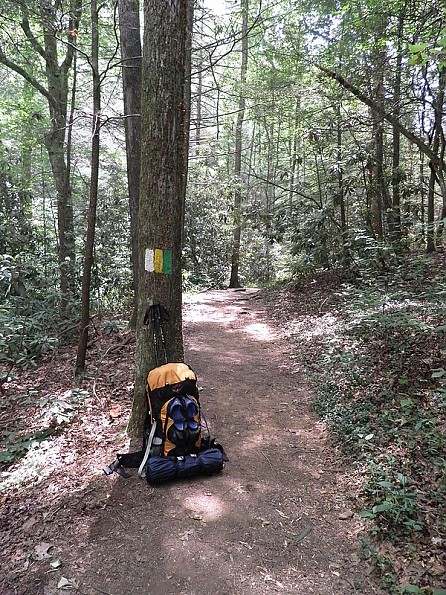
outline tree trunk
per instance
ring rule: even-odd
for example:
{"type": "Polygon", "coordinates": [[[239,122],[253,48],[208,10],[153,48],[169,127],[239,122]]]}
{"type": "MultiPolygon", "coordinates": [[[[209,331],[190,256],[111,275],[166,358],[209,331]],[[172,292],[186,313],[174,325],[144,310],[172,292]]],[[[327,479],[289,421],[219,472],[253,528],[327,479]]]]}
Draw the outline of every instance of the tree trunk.
{"type": "Polygon", "coordinates": [[[146,406],[145,385],[148,370],[161,363],[157,359],[153,342],[147,328],[143,324],[144,315],[149,304],[161,304],[169,311],[169,320],[165,327],[165,339],[168,357],[172,361],[182,361],[184,356],[182,334],[182,301],[181,246],[184,197],[185,155],[185,131],[184,127],[185,111],[185,78],[191,74],[186,71],[187,36],[189,8],[189,0],[171,0],[165,3],[158,0],[146,0],[144,11],[145,22],[143,48],[141,109],[141,165],[140,198],[138,217],[138,287],[135,368],[135,386],[132,411],[127,430],[131,438],[141,435],[146,406]]]}
{"type": "Polygon", "coordinates": [[[292,129],[293,133],[292,142],[289,184],[288,214],[292,217],[294,209],[293,207],[294,199],[294,188],[296,183],[299,179],[299,168],[302,158],[298,153],[300,141],[300,113],[301,107],[300,97],[297,93],[295,100],[295,105],[294,118],[292,122],[292,129]]]}
{"type": "Polygon", "coordinates": [[[54,25],[58,18],[58,6],[47,3],[40,3],[41,18],[43,29],[44,47],[37,46],[36,40],[32,35],[25,11],[22,27],[33,45],[37,48],[45,59],[51,128],[45,136],[45,144],[48,154],[57,193],[57,198],[60,280],[61,299],[60,304],[61,311],[65,312],[68,300],[73,295],[75,283],[74,277],[75,253],[74,223],[70,174],[66,160],[66,149],[65,142],[67,122],[67,113],[69,86],[69,74],[76,49],[72,40],[76,37],[82,5],[79,0],[74,0],[71,8],[67,34],[68,40],[65,57],[61,65],[58,64],[58,43],[54,31],[54,25]]]}
{"type": "Polygon", "coordinates": [[[183,110],[184,114],[183,122],[184,132],[183,152],[182,177],[182,187],[181,194],[183,198],[181,226],[181,246],[183,249],[184,233],[184,228],[186,201],[186,195],[188,174],[189,158],[190,135],[191,115],[191,93],[192,83],[191,79],[192,61],[192,46],[193,36],[194,14],[194,2],[189,0],[188,7],[186,41],[185,69],[184,90],[183,102],[184,102],[183,110]]]}
{"type": "Polygon", "coordinates": [[[383,239],[385,231],[384,226],[385,217],[389,211],[390,205],[390,198],[385,179],[384,142],[384,120],[381,115],[385,108],[384,81],[384,73],[385,65],[387,61],[386,50],[383,40],[385,38],[386,22],[386,17],[382,16],[377,20],[373,54],[372,57],[374,83],[374,100],[379,109],[372,109],[373,127],[374,159],[372,168],[371,205],[371,211],[372,225],[375,236],[379,239],[383,239]]]}
{"type": "MultiPolygon", "coordinates": [[[[400,189],[401,182],[400,157],[401,133],[395,124],[392,125],[392,207],[388,214],[389,235],[392,242],[399,246],[401,242],[402,237],[401,222],[400,189]]],[[[400,13],[398,22],[397,39],[397,53],[395,73],[393,89],[393,116],[395,121],[400,121],[400,116],[402,61],[402,40],[404,22],[406,10],[406,5],[404,4],[403,9],[400,13]]]]}
{"type": "MultiPolygon", "coordinates": [[[[197,71],[197,79],[194,86],[195,108],[195,132],[194,136],[195,154],[198,154],[199,148],[201,141],[202,113],[202,101],[203,79],[203,71],[204,67],[203,60],[203,50],[200,46],[197,53],[196,69],[197,71]]],[[[200,28],[200,38],[203,34],[203,11],[202,0],[197,0],[197,10],[201,11],[200,28]]]]}
{"type": "MultiPolygon", "coordinates": [[[[345,203],[344,182],[343,178],[342,155],[342,140],[341,117],[341,99],[339,99],[336,107],[337,123],[337,147],[336,151],[337,167],[338,197],[337,202],[340,208],[340,218],[341,230],[343,238],[343,245],[345,244],[347,225],[345,203]]],[[[346,255],[345,248],[343,253],[346,255]]]]}
{"type": "Polygon", "coordinates": [[[123,96],[124,102],[124,120],[126,145],[127,175],[129,199],[130,230],[131,242],[131,261],[134,297],[134,308],[130,324],[133,329],[136,325],[137,283],[138,278],[137,269],[138,258],[137,251],[137,228],[140,182],[140,163],[141,129],[140,113],[141,107],[141,61],[142,57],[141,34],[139,11],[139,0],[118,0],[120,40],[122,64],[123,96]]]}
{"type": "Polygon", "coordinates": [[[242,36],[239,101],[238,112],[235,135],[235,146],[234,179],[235,186],[234,195],[234,219],[233,244],[231,262],[231,270],[229,288],[235,288],[240,287],[239,273],[240,257],[241,233],[241,212],[242,198],[241,175],[242,145],[242,140],[243,124],[246,104],[245,95],[245,87],[248,59],[248,29],[247,25],[248,19],[248,8],[249,0],[241,0],[242,20],[242,36]]]}
{"type": "Polygon", "coordinates": [[[91,0],[91,21],[92,31],[91,54],[91,63],[93,83],[93,125],[91,147],[91,167],[90,190],[86,240],[84,258],[82,285],[80,334],[79,338],[75,371],[75,378],[79,383],[83,378],[85,370],[86,353],[88,341],[90,320],[90,290],[95,232],[99,174],[100,129],[101,125],[100,117],[101,103],[101,95],[98,59],[99,46],[98,11],[96,0],[91,0]]]}
{"type": "MultiPolygon", "coordinates": [[[[435,251],[435,187],[437,182],[440,186],[440,189],[444,191],[443,172],[446,168],[443,168],[443,159],[444,155],[442,154],[440,159],[438,169],[431,161],[430,166],[430,174],[427,201],[427,223],[426,250],[429,254],[435,251]]],[[[439,83],[436,96],[433,101],[434,115],[432,150],[435,155],[439,155],[442,139],[444,138],[442,125],[443,109],[446,81],[446,73],[443,71],[439,76],[439,83]]],[[[444,209],[445,194],[443,191],[443,207],[444,209]]]]}

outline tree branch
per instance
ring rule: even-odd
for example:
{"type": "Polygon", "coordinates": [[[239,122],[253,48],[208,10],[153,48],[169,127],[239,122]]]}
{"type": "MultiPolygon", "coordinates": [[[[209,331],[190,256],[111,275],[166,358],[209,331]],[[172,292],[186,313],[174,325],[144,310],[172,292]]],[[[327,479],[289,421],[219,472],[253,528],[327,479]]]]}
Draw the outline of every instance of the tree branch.
{"type": "Polygon", "coordinates": [[[45,51],[41,44],[38,42],[36,36],[32,33],[29,22],[28,15],[28,11],[25,5],[22,8],[23,13],[23,17],[20,25],[26,37],[34,49],[46,62],[47,56],[45,51]]]}
{"type": "Polygon", "coordinates": [[[439,167],[446,168],[446,163],[437,155],[433,151],[424,141],[401,124],[399,120],[385,110],[382,105],[366,95],[359,89],[339,74],[319,64],[314,63],[312,64],[326,75],[334,80],[344,88],[349,91],[363,103],[370,107],[376,113],[381,117],[390,123],[404,136],[412,143],[416,145],[431,161],[435,167],[439,167]]]}
{"type": "Polygon", "coordinates": [[[0,63],[12,70],[21,76],[27,81],[48,100],[52,107],[57,107],[57,102],[56,100],[49,91],[24,69],[20,66],[7,58],[1,47],[0,50],[0,63]]]}

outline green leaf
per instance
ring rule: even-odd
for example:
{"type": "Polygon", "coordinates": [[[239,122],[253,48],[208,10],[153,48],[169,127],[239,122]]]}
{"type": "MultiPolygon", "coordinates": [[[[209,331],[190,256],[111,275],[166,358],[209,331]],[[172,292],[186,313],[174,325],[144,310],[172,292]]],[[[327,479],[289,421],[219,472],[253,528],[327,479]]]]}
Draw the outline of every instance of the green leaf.
{"type": "Polygon", "coordinates": [[[402,594],[411,593],[422,594],[425,592],[415,585],[411,584],[403,586],[402,589],[402,594]]]}
{"type": "Polygon", "coordinates": [[[375,513],[384,512],[392,509],[393,508],[393,504],[390,502],[384,502],[373,507],[372,510],[375,513]]]}
{"type": "Polygon", "coordinates": [[[389,488],[393,487],[393,484],[391,482],[387,481],[381,481],[377,483],[379,484],[378,485],[385,488],[389,488]]]}
{"type": "Polygon", "coordinates": [[[426,49],[426,48],[428,44],[427,43],[423,43],[421,44],[408,44],[408,48],[409,52],[413,53],[417,53],[421,52],[426,49]]]}
{"type": "Polygon", "coordinates": [[[413,401],[410,399],[403,399],[399,401],[401,402],[400,403],[401,407],[406,408],[410,407],[413,405],[413,401]]]}
{"type": "Polygon", "coordinates": [[[438,368],[432,370],[431,378],[439,378],[443,377],[446,373],[446,369],[445,371],[443,368],[438,368]]]}
{"type": "Polygon", "coordinates": [[[433,589],[432,595],[446,595],[446,589],[440,588],[436,589],[433,589]]]}
{"type": "Polygon", "coordinates": [[[370,510],[366,509],[363,510],[359,512],[359,517],[367,519],[368,518],[372,519],[375,518],[375,514],[370,510]]]}

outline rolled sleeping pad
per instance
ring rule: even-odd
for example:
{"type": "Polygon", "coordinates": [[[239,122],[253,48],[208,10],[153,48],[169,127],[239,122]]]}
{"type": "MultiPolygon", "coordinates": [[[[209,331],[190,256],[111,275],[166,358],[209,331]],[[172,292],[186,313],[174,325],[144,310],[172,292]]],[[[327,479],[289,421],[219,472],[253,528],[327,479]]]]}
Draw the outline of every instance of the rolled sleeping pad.
{"type": "Polygon", "coordinates": [[[157,456],[149,457],[146,464],[146,479],[149,484],[156,485],[171,481],[177,478],[190,478],[202,474],[208,475],[222,470],[224,463],[224,458],[223,454],[218,448],[205,450],[197,455],[187,455],[183,457],[173,458],[157,456]]]}

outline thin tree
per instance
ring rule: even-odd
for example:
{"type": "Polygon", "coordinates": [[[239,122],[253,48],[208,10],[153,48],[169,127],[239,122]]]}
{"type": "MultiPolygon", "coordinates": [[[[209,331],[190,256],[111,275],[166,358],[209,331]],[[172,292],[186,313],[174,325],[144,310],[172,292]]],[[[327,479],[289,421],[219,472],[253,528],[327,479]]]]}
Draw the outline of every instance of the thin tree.
{"type": "Polygon", "coordinates": [[[248,10],[249,0],[241,0],[242,22],[241,62],[240,69],[240,85],[238,111],[235,133],[234,179],[235,184],[234,195],[234,219],[233,244],[231,262],[231,270],[229,288],[235,288],[240,287],[239,273],[240,259],[241,233],[241,217],[242,195],[241,173],[242,153],[242,141],[243,125],[246,105],[245,92],[245,87],[248,63],[248,10]]]}
{"type": "Polygon", "coordinates": [[[188,21],[190,5],[188,0],[146,0],[144,8],[144,27],[142,73],[141,116],[141,164],[140,197],[138,216],[138,285],[134,395],[132,411],[127,430],[130,437],[140,437],[145,411],[145,383],[148,370],[159,363],[151,335],[143,323],[145,312],[149,304],[161,304],[169,312],[169,320],[165,327],[165,341],[168,357],[172,361],[182,361],[184,357],[182,331],[182,284],[181,265],[185,163],[185,117],[187,110],[184,102],[186,77],[191,75],[186,70],[187,59],[188,21]]]}
{"type": "Polygon", "coordinates": [[[96,0],[91,0],[91,24],[92,28],[91,39],[91,56],[90,63],[92,71],[93,91],[93,125],[91,147],[91,170],[89,204],[87,223],[87,233],[85,246],[82,285],[80,333],[79,338],[75,371],[75,376],[78,381],[82,379],[85,369],[86,353],[88,341],[90,320],[90,295],[91,273],[92,268],[98,194],[100,143],[101,113],[101,83],[99,71],[99,41],[98,18],[98,9],[96,0]]]}

